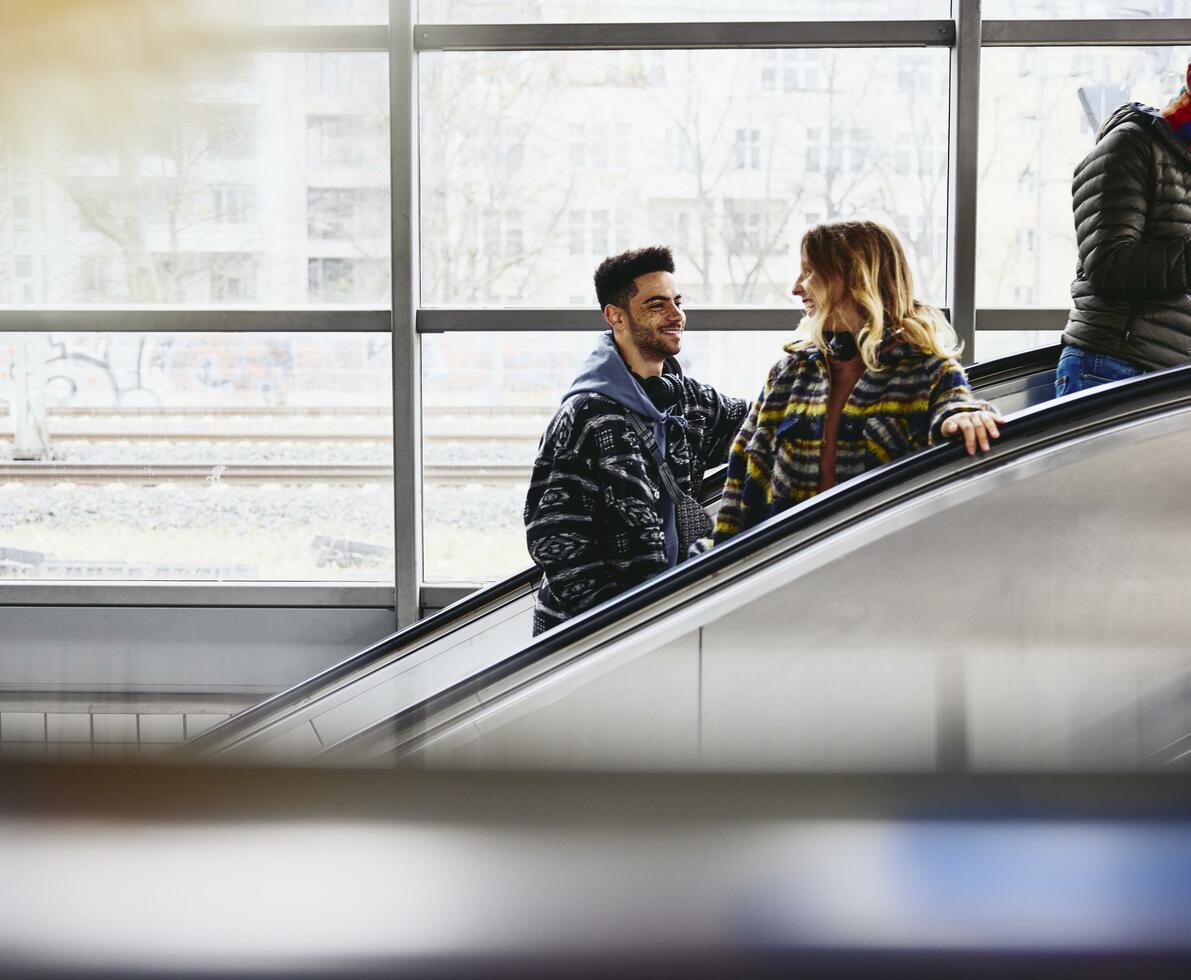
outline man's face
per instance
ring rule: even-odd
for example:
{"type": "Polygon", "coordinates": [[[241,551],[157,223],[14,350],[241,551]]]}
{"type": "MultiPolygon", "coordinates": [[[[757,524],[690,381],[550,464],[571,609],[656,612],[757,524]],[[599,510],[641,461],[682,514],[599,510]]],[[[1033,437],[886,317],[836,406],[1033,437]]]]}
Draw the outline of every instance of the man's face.
{"type": "Polygon", "coordinates": [[[679,354],[686,317],[681,307],[682,299],[671,273],[662,271],[645,274],[633,280],[638,291],[630,300],[626,311],[629,337],[643,357],[650,359],[661,359],[679,354]]]}

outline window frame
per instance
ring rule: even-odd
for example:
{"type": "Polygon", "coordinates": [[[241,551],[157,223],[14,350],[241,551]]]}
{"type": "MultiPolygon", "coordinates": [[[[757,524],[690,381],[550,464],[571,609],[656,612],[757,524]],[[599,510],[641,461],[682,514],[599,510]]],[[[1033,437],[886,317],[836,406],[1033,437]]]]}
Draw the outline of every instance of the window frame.
{"type": "MultiPolygon", "coordinates": [[[[389,25],[263,27],[244,40],[246,52],[382,52],[388,55],[390,112],[391,305],[387,308],[348,306],[327,309],[127,307],[0,307],[0,331],[263,332],[389,332],[392,337],[393,377],[394,493],[396,568],[393,583],[367,584],[64,583],[18,582],[0,584],[0,605],[272,606],[393,608],[397,627],[410,624],[427,608],[438,608],[466,594],[473,587],[427,583],[422,579],[421,526],[420,335],[452,331],[596,330],[600,325],[597,311],[572,307],[537,309],[423,307],[419,302],[417,57],[424,52],[483,51],[874,47],[945,47],[950,51],[948,176],[947,311],[969,353],[976,354],[978,334],[988,331],[1058,330],[1066,323],[1067,309],[977,309],[975,305],[976,251],[976,192],[981,51],[987,47],[1106,46],[1180,46],[1170,39],[1191,36],[1191,19],[981,20],[981,0],[952,0],[951,19],[923,20],[596,24],[421,24],[416,17],[417,0],[389,0],[389,25]]],[[[690,329],[789,330],[791,308],[721,308],[691,309],[690,329]]],[[[780,56],[772,65],[774,85],[781,86],[787,64],[780,56]]]]}

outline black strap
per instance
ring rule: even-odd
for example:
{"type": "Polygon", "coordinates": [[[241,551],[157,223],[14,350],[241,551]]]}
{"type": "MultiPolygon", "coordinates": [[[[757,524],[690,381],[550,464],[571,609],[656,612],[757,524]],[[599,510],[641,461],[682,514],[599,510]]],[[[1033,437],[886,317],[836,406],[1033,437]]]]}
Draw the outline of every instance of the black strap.
{"type": "Polygon", "coordinates": [[[678,503],[688,496],[681,489],[652,434],[636,413],[630,410],[627,415],[629,423],[642,441],[657,463],[661,480],[666,490],[674,501],[678,503]]]}

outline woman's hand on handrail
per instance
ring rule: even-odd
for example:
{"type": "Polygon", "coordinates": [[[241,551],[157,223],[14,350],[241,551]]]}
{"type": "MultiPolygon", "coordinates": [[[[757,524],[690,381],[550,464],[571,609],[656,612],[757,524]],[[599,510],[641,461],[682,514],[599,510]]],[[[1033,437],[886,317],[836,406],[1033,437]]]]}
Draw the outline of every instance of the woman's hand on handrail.
{"type": "Polygon", "coordinates": [[[989,451],[991,447],[990,439],[997,439],[1000,435],[997,423],[1005,423],[1004,418],[990,411],[978,410],[958,412],[946,418],[942,424],[940,432],[944,438],[950,438],[962,433],[966,450],[969,455],[974,455],[978,447],[983,452],[989,451]]]}

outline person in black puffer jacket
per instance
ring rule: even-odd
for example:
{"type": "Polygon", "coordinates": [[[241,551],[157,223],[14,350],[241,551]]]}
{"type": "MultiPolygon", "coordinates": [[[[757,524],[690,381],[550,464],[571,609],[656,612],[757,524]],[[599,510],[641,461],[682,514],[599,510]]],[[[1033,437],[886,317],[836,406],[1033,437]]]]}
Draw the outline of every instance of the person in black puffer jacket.
{"type": "Polygon", "coordinates": [[[1191,95],[1191,65],[1187,84],[1166,109],[1157,110],[1133,102],[1116,110],[1102,128],[1096,145],[1076,169],[1073,182],[1073,205],[1079,258],[1072,293],[1073,302],[1063,340],[1063,351],[1056,373],[1056,393],[1062,395],[1141,373],[1191,362],[1191,95]]]}

